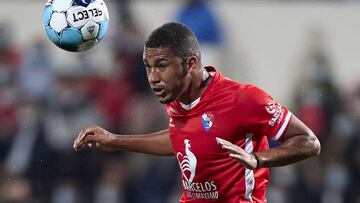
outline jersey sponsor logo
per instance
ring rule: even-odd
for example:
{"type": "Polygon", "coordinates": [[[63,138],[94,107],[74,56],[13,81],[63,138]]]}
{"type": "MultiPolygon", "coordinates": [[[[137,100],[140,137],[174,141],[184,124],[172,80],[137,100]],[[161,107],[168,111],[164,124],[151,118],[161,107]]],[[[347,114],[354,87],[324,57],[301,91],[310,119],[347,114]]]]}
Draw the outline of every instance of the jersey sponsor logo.
{"type": "Polygon", "coordinates": [[[185,190],[185,193],[188,198],[197,199],[217,199],[218,197],[217,187],[214,180],[209,181],[195,182],[194,181],[196,174],[197,159],[194,153],[190,150],[191,148],[190,140],[186,139],[184,140],[185,152],[186,156],[179,152],[178,151],[177,156],[178,161],[182,174],[182,179],[183,179],[182,183],[185,190]]]}
{"type": "Polygon", "coordinates": [[[185,151],[186,155],[184,156],[179,152],[177,153],[177,157],[182,173],[183,179],[184,179],[189,183],[191,184],[195,176],[196,169],[197,159],[190,149],[191,148],[190,141],[191,140],[185,139],[184,142],[185,147],[185,151]]]}
{"type": "Polygon", "coordinates": [[[213,125],[214,115],[211,113],[204,113],[202,116],[202,123],[205,130],[206,131],[208,132],[211,128],[213,125]]]}
{"type": "Polygon", "coordinates": [[[282,107],[279,103],[267,103],[266,107],[265,105],[265,109],[269,114],[273,115],[272,116],[268,123],[270,126],[274,126],[276,123],[280,123],[282,119],[284,113],[282,107]]]}

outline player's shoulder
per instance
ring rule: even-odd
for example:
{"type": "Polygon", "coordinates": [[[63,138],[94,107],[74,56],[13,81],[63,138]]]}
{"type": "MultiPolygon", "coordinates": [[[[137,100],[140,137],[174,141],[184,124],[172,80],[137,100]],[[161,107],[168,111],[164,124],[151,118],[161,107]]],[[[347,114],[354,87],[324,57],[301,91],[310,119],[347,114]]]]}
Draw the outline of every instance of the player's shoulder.
{"type": "Polygon", "coordinates": [[[218,88],[225,89],[223,88],[227,89],[231,89],[237,91],[240,87],[241,84],[238,82],[226,77],[222,77],[218,82],[216,85],[218,88]]]}
{"type": "Polygon", "coordinates": [[[228,96],[234,98],[235,98],[235,102],[241,102],[239,103],[248,102],[262,103],[265,101],[272,99],[266,92],[257,86],[253,84],[247,83],[243,83],[236,81],[224,76],[218,71],[213,67],[209,66],[205,67],[210,74],[214,77],[214,81],[213,81],[215,88],[210,88],[216,91],[212,91],[212,96],[219,95],[224,96],[228,96]]]}
{"type": "Polygon", "coordinates": [[[245,95],[254,95],[263,94],[267,94],[263,89],[254,84],[248,83],[239,83],[239,92],[245,95]]]}
{"type": "Polygon", "coordinates": [[[205,68],[208,72],[213,78],[212,84],[214,84],[215,89],[223,91],[226,90],[237,90],[239,86],[239,84],[238,82],[231,79],[222,75],[220,71],[211,66],[206,66],[205,68]]]}
{"type": "Polygon", "coordinates": [[[241,83],[240,82],[239,87],[237,92],[238,102],[249,102],[259,104],[265,103],[272,100],[272,97],[261,88],[256,85],[248,83],[241,83]]]}

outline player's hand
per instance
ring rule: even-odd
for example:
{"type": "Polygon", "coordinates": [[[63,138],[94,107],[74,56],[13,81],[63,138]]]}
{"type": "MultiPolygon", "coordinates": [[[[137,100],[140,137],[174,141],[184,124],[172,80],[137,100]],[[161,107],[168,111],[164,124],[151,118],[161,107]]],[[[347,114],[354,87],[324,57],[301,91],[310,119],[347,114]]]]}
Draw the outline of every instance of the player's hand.
{"type": "Polygon", "coordinates": [[[111,146],[111,142],[113,135],[113,134],[98,126],[92,126],[81,130],[76,140],[74,141],[73,148],[77,151],[81,149],[86,147],[99,149],[105,151],[113,151],[111,146]]]}
{"type": "Polygon", "coordinates": [[[226,140],[220,138],[216,138],[217,143],[226,151],[229,152],[229,156],[235,159],[243,165],[248,169],[252,170],[257,168],[257,160],[254,154],[246,152],[245,150],[238,146],[233,144],[230,142],[226,140]]]}

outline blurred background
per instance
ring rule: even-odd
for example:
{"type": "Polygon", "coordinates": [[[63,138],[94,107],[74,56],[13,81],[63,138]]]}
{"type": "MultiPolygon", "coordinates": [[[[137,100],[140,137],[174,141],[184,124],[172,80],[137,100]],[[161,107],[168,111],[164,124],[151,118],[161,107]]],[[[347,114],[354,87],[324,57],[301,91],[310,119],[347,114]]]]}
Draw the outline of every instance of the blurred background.
{"type": "Polygon", "coordinates": [[[360,25],[360,1],[340,0],[335,1],[317,0],[247,0],[204,1],[200,0],[106,0],[110,15],[110,27],[103,41],[94,48],[84,53],[69,53],[56,48],[47,38],[42,26],[42,12],[46,1],[24,0],[0,0],[0,203],[83,203],[177,203],[181,192],[180,177],[176,160],[171,157],[156,157],[126,152],[108,153],[89,151],[74,152],[71,145],[81,129],[92,124],[98,124],[115,133],[141,133],[157,131],[167,127],[167,118],[164,108],[151,93],[148,87],[142,60],[142,41],[151,31],[165,22],[174,21],[182,22],[192,28],[199,39],[202,48],[203,64],[216,66],[224,75],[241,82],[255,83],[272,95],[275,99],[287,107],[313,129],[323,144],[321,156],[290,166],[271,169],[271,183],[267,194],[269,203],[323,203],[360,202],[360,25]]]}

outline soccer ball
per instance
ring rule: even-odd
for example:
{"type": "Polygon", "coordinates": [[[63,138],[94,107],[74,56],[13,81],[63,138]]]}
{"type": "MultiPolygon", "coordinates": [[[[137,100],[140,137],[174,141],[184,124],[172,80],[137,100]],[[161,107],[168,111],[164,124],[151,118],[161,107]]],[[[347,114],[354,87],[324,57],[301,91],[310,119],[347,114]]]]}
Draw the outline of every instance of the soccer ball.
{"type": "Polygon", "coordinates": [[[54,44],[60,48],[68,51],[77,52],[88,50],[97,44],[104,36],[108,28],[109,16],[107,8],[103,0],[48,0],[45,6],[43,14],[43,23],[45,31],[48,37],[54,44]]]}

